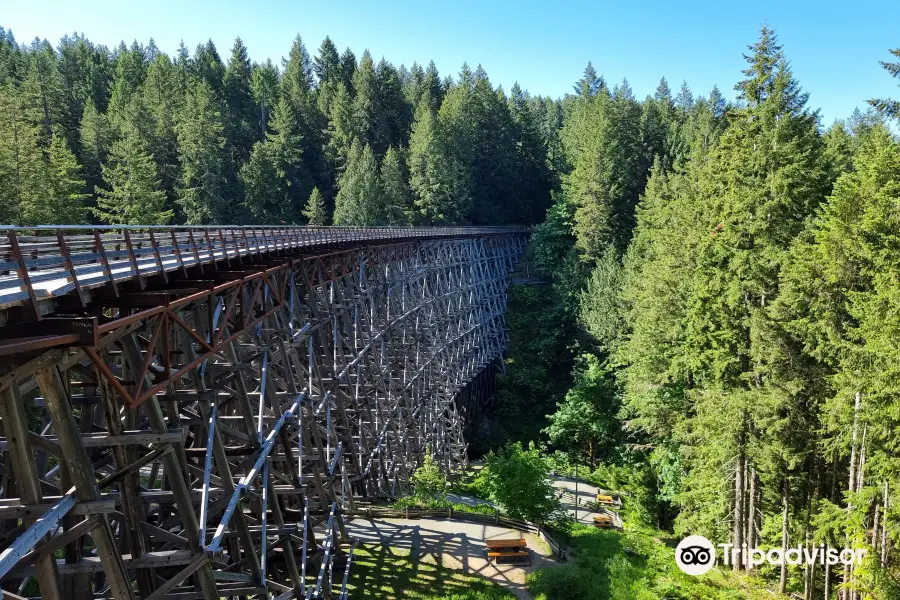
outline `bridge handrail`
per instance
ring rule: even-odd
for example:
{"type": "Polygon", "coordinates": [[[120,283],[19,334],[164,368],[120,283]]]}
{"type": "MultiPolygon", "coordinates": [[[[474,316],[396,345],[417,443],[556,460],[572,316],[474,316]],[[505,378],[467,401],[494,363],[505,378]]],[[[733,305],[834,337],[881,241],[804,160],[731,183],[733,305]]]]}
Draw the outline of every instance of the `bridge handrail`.
{"type": "Polygon", "coordinates": [[[267,253],[278,253],[334,244],[480,236],[521,235],[529,232],[527,227],[480,227],[444,226],[432,227],[395,226],[363,227],[293,226],[200,226],[50,225],[24,226],[0,225],[0,306],[55,297],[77,290],[124,281],[142,276],[158,275],[181,269],[267,253]]]}

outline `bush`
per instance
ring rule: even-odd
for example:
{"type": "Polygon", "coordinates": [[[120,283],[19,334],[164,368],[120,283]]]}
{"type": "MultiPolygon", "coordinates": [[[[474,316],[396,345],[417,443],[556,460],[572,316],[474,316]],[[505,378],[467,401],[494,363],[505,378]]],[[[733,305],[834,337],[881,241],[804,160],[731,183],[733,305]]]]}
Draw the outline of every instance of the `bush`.
{"type": "Polygon", "coordinates": [[[520,442],[509,444],[496,453],[492,452],[488,455],[483,472],[484,480],[491,499],[499,504],[506,513],[512,517],[544,523],[552,521],[562,510],[549,479],[551,467],[549,463],[533,443],[526,451],[520,442]]]}
{"type": "Polygon", "coordinates": [[[425,459],[423,465],[416,470],[411,479],[415,492],[416,497],[423,500],[443,500],[446,496],[446,477],[434,461],[430,452],[426,451],[425,459]]]}

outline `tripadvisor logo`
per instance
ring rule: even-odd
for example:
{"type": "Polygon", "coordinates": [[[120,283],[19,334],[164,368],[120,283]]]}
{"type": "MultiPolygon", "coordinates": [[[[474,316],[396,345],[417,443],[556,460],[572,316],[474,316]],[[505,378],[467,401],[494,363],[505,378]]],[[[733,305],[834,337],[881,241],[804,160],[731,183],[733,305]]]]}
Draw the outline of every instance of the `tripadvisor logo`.
{"type": "MultiPolygon", "coordinates": [[[[723,564],[727,566],[740,562],[742,554],[745,566],[754,567],[767,563],[773,565],[810,565],[815,564],[826,565],[841,565],[861,564],[868,550],[844,548],[840,550],[823,546],[789,548],[785,551],[779,548],[774,548],[768,551],[757,548],[743,548],[743,554],[731,544],[717,544],[722,550],[723,564]]],[[[687,574],[697,576],[707,573],[716,563],[716,550],[712,543],[703,536],[692,535],[683,539],[675,549],[675,560],[679,568],[687,574]]]]}
{"type": "Polygon", "coordinates": [[[676,563],[681,570],[690,575],[698,576],[707,573],[715,564],[716,560],[715,549],[712,543],[706,538],[702,536],[693,535],[685,538],[677,545],[675,552],[675,557],[676,563]]]}

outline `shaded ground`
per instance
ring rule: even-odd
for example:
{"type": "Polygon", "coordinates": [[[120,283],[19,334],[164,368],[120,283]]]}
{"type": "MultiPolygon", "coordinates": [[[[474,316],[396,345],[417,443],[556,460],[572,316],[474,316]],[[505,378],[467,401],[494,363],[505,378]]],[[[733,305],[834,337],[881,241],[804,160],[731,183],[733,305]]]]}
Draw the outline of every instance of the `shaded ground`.
{"type": "MultiPolygon", "coordinates": [[[[525,588],[527,572],[557,564],[552,558],[551,550],[540,538],[508,528],[446,520],[366,519],[357,518],[347,524],[347,530],[350,537],[359,539],[362,544],[376,544],[409,553],[408,559],[412,569],[416,569],[420,563],[458,571],[465,575],[476,575],[496,583],[509,590],[519,598],[530,600],[531,596],[525,588]],[[487,561],[485,540],[492,539],[517,538],[522,536],[526,538],[531,554],[531,564],[497,564],[487,561]]],[[[372,552],[376,551],[374,546],[367,546],[372,552]]]]}

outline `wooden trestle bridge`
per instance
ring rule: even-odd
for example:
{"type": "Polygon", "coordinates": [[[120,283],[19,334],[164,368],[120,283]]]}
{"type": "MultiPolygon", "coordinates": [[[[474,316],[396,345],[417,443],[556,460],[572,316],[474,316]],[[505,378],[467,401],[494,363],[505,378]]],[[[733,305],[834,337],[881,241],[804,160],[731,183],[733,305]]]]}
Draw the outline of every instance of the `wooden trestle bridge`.
{"type": "Polygon", "coordinates": [[[359,508],[359,503],[402,494],[427,448],[446,470],[465,464],[465,414],[482,400],[477,394],[505,348],[504,314],[509,276],[525,245],[529,231],[522,228],[109,227],[83,228],[0,228],[0,477],[0,584],[4,596],[75,600],[141,598],[147,600],[238,597],[345,598],[353,551],[341,518],[359,508]]]}

